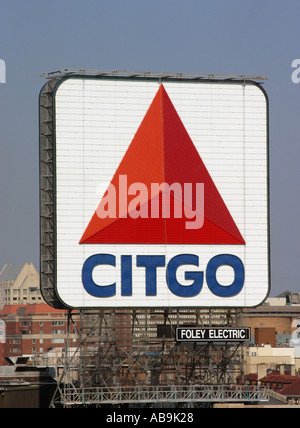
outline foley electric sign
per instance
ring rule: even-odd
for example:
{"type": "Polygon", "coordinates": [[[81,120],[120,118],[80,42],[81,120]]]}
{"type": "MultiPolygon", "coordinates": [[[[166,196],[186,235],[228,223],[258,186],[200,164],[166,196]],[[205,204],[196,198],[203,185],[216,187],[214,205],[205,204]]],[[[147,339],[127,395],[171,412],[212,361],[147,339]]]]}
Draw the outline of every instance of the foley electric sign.
{"type": "Polygon", "coordinates": [[[242,81],[205,81],[144,79],[96,78],[76,76],[63,79],[56,86],[53,98],[55,134],[55,258],[55,294],[64,305],[72,307],[240,307],[257,305],[265,299],[269,290],[268,235],[267,118],[267,99],[260,86],[252,82],[242,81]]]}

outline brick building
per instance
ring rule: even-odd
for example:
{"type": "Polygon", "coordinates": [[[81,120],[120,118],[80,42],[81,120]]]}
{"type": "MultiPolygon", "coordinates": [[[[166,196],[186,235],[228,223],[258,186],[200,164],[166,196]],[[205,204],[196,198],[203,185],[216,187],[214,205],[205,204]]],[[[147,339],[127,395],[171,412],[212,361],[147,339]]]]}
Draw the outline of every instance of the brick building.
{"type": "Polygon", "coordinates": [[[255,332],[254,335],[255,339],[255,343],[259,346],[263,346],[269,344],[274,347],[276,347],[277,342],[276,335],[276,329],[271,327],[263,327],[261,328],[255,328],[255,332]]]}
{"type": "Polygon", "coordinates": [[[255,331],[259,331],[262,334],[264,334],[264,339],[259,341],[260,345],[262,341],[266,344],[273,344],[274,336],[274,331],[276,335],[276,346],[289,345],[294,333],[300,328],[300,306],[296,305],[274,306],[265,304],[256,308],[252,308],[245,310],[243,320],[244,324],[251,328],[251,332],[254,339],[255,335],[255,331]],[[267,333],[267,332],[269,332],[269,338],[267,333]]]}
{"type": "MultiPolygon", "coordinates": [[[[4,306],[1,312],[0,317],[5,323],[6,329],[6,339],[3,345],[3,352],[2,359],[0,353],[0,365],[6,364],[4,358],[7,356],[34,355],[42,354],[54,348],[64,348],[67,331],[67,311],[57,310],[44,303],[40,304],[22,305],[14,305],[4,306]]],[[[70,331],[70,341],[77,347],[77,335],[70,331]]]]}

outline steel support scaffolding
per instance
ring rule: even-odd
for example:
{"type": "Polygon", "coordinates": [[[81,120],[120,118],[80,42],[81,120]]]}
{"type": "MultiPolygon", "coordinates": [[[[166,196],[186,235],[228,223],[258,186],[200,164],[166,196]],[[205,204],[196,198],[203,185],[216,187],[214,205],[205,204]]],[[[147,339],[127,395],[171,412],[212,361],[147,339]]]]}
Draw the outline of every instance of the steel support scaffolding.
{"type": "Polygon", "coordinates": [[[182,80],[189,80],[193,81],[202,80],[246,80],[263,81],[267,80],[267,77],[263,75],[251,75],[237,74],[193,73],[162,72],[129,71],[113,71],[77,69],[64,68],[53,72],[43,73],[40,76],[50,80],[55,80],[74,75],[78,76],[111,77],[116,77],[130,79],[140,79],[138,78],[147,79],[182,80]]]}
{"type": "Polygon", "coordinates": [[[144,310],[91,310],[69,311],[68,318],[68,332],[66,344],[64,365],[51,406],[55,407],[117,405],[138,403],[150,406],[159,402],[185,405],[192,402],[216,402],[221,401],[254,402],[268,400],[268,390],[250,386],[236,386],[236,377],[243,375],[243,349],[245,345],[241,343],[180,343],[175,340],[176,326],[195,326],[224,327],[240,325],[243,315],[242,310],[200,309],[196,310],[168,309],[144,310]],[[74,348],[68,337],[76,329],[78,336],[78,347],[74,348]]]}
{"type": "Polygon", "coordinates": [[[255,386],[251,387],[239,386],[217,385],[193,385],[188,387],[175,385],[171,386],[161,386],[155,387],[146,386],[142,387],[126,387],[104,388],[79,388],[75,391],[71,388],[64,388],[62,404],[66,407],[98,405],[96,406],[107,405],[135,404],[168,403],[172,404],[175,403],[190,404],[199,402],[204,403],[237,402],[245,403],[250,402],[254,403],[257,402],[268,401],[269,397],[269,392],[268,388],[255,386]]]}
{"type": "Polygon", "coordinates": [[[63,308],[63,306],[55,295],[55,265],[56,261],[55,252],[55,231],[56,229],[55,218],[55,151],[53,137],[53,93],[57,80],[51,78],[41,90],[39,103],[40,139],[40,200],[40,270],[41,292],[46,302],[57,308],[63,308]]]}

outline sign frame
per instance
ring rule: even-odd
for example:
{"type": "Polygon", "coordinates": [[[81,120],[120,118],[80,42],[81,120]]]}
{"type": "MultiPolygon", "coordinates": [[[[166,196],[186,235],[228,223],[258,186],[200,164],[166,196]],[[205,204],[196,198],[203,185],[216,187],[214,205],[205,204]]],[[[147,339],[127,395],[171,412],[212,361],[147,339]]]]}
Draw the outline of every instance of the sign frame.
{"type": "MultiPolygon", "coordinates": [[[[56,197],[57,193],[56,142],[56,113],[55,102],[56,94],[60,86],[68,79],[94,79],[98,80],[132,82],[133,81],[149,81],[158,83],[177,82],[195,82],[195,79],[182,75],[176,75],[171,78],[163,77],[140,76],[132,78],[128,76],[103,75],[99,76],[74,74],[50,80],[43,88],[40,95],[40,186],[41,224],[40,228],[41,242],[41,290],[44,298],[51,306],[59,308],[74,308],[83,309],[99,307],[104,308],[113,308],[132,307],[126,303],[124,306],[117,305],[113,306],[105,304],[105,300],[101,305],[76,305],[70,304],[61,297],[57,280],[57,201],[56,197]],[[49,207],[49,200],[54,202],[51,214],[52,226],[52,230],[49,230],[49,222],[45,221],[49,207]],[[45,175],[49,175],[49,171],[53,171],[52,182],[47,191],[45,191],[45,175]],[[47,166],[48,170],[44,171],[45,163],[45,153],[52,156],[48,162],[47,166]],[[51,127],[51,131],[48,137],[44,131],[45,126],[49,128],[49,123],[51,127]],[[46,98],[48,102],[47,107],[45,102],[46,98]],[[48,119],[52,116],[52,120],[48,119]]],[[[266,156],[267,162],[266,166],[267,206],[267,240],[268,254],[267,258],[268,270],[268,287],[264,299],[254,305],[246,307],[259,306],[268,296],[270,289],[270,233],[269,210],[269,105],[268,96],[260,84],[252,80],[237,78],[233,78],[228,80],[205,78],[201,77],[197,83],[203,83],[224,84],[229,83],[235,85],[252,85],[258,87],[262,92],[266,101],[266,156]]],[[[216,304],[212,306],[198,304],[193,307],[212,307],[221,308],[244,307],[242,304],[236,305],[232,304],[225,306],[216,304]]],[[[190,304],[186,306],[173,306],[171,307],[191,308],[190,304]]],[[[147,308],[150,306],[146,305],[141,307],[147,308]]]]}

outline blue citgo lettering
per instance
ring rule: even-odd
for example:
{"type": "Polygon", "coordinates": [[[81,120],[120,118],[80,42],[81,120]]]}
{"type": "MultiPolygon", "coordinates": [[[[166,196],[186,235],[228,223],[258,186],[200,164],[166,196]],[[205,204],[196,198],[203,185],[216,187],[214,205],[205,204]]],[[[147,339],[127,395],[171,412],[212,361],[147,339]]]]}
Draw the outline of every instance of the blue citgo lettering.
{"type": "Polygon", "coordinates": [[[86,291],[93,296],[98,297],[113,297],[116,293],[116,283],[109,285],[102,286],[94,282],[92,274],[95,267],[99,265],[107,265],[116,266],[116,259],[114,255],[108,254],[97,254],[88,258],[85,262],[83,266],[82,273],[82,279],[83,285],[86,291]]]}
{"type": "Polygon", "coordinates": [[[157,296],[157,267],[165,267],[165,256],[143,255],[137,255],[137,267],[146,267],[146,296],[157,296]]]}
{"type": "Polygon", "coordinates": [[[243,288],[245,279],[245,271],[243,263],[238,257],[233,255],[227,254],[223,254],[214,257],[210,260],[207,266],[206,274],[206,278],[207,284],[212,293],[220,297],[233,297],[240,293],[243,288]],[[228,265],[232,267],[235,273],[235,278],[232,284],[227,286],[223,286],[218,282],[216,277],[217,269],[224,265],[228,265]]]}
{"type": "Polygon", "coordinates": [[[128,255],[122,255],[121,258],[121,295],[124,296],[132,296],[132,256],[128,255]]]}
{"type": "Polygon", "coordinates": [[[187,254],[183,254],[174,257],[171,259],[167,267],[166,277],[168,286],[171,292],[176,295],[182,297],[193,297],[199,294],[202,289],[203,285],[203,272],[185,272],[185,279],[188,280],[192,279],[194,281],[192,285],[188,286],[184,286],[177,281],[176,274],[178,268],[183,265],[192,265],[199,266],[199,257],[195,255],[187,254]]]}
{"type": "MultiPolygon", "coordinates": [[[[224,298],[229,297],[233,297],[240,293],[244,286],[245,276],[245,269],[242,261],[236,256],[228,254],[222,254],[214,257],[209,261],[206,271],[206,279],[207,285],[211,292],[217,296],[224,298]],[[217,270],[224,265],[229,265],[234,271],[235,277],[231,285],[223,285],[218,282],[217,277],[217,270]]],[[[192,254],[181,254],[172,258],[167,265],[166,274],[166,280],[169,290],[177,296],[186,298],[197,296],[201,291],[203,287],[204,275],[203,271],[189,271],[185,272],[185,280],[191,280],[194,282],[190,285],[184,285],[178,282],[177,277],[177,271],[181,265],[190,265],[199,266],[199,257],[192,254]]],[[[88,258],[83,265],[82,274],[82,282],[86,291],[93,296],[101,298],[116,296],[116,283],[105,285],[96,284],[93,279],[93,272],[94,268],[100,265],[108,265],[116,267],[116,256],[109,254],[97,254],[88,258]]],[[[165,256],[159,255],[137,255],[136,260],[136,267],[145,267],[145,292],[146,296],[157,296],[157,267],[165,267],[165,256]]],[[[132,273],[132,255],[121,255],[121,296],[132,296],[133,292],[132,287],[133,282],[132,273]]]]}

